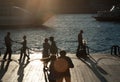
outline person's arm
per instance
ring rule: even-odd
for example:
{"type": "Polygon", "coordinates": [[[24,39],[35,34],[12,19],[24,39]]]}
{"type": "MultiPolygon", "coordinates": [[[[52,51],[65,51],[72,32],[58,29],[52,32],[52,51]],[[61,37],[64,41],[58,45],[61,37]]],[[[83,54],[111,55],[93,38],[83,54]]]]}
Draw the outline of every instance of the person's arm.
{"type": "Polygon", "coordinates": [[[69,67],[70,68],[74,68],[74,65],[71,59],[68,57],[69,67]]]}

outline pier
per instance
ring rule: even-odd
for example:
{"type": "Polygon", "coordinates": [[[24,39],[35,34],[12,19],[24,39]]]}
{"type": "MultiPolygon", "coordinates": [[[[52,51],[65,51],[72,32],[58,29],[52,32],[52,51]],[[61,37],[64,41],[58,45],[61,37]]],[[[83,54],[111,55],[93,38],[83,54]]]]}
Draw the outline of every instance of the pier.
{"type": "MultiPolygon", "coordinates": [[[[75,66],[75,67],[70,70],[71,72],[71,78],[72,82],[119,82],[120,80],[119,75],[120,77],[120,58],[118,56],[114,56],[109,54],[93,54],[88,57],[90,58],[86,60],[80,59],[78,59],[75,54],[72,54],[68,53],[67,55],[71,58],[75,66]]],[[[0,82],[50,82],[46,80],[48,79],[47,78],[44,73],[43,68],[43,62],[41,61],[40,60],[42,56],[43,55],[39,52],[34,53],[30,54],[30,60],[27,62],[26,60],[24,61],[20,64],[18,60],[20,55],[18,54],[13,54],[12,57],[12,61],[7,61],[3,62],[2,59],[3,54],[0,58],[0,77],[1,81],[0,82]]]]}

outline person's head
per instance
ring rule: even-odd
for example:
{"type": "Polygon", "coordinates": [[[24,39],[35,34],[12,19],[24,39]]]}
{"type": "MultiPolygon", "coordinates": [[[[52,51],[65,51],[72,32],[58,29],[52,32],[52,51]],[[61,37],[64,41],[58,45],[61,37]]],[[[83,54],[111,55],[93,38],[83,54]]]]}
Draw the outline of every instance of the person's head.
{"type": "Polygon", "coordinates": [[[60,56],[66,56],[66,52],[67,51],[64,50],[60,51],[60,56]]]}
{"type": "Polygon", "coordinates": [[[7,32],[7,36],[10,36],[10,32],[7,32]]]}
{"type": "Polygon", "coordinates": [[[83,33],[83,30],[80,30],[80,33],[83,33]]]}
{"type": "Polygon", "coordinates": [[[26,38],[25,34],[23,37],[24,41],[26,38]]]}
{"type": "Polygon", "coordinates": [[[45,42],[46,42],[47,44],[48,40],[46,37],[44,41],[45,42]]]}
{"type": "Polygon", "coordinates": [[[54,41],[54,37],[51,36],[49,39],[51,40],[49,41],[54,41]]]}

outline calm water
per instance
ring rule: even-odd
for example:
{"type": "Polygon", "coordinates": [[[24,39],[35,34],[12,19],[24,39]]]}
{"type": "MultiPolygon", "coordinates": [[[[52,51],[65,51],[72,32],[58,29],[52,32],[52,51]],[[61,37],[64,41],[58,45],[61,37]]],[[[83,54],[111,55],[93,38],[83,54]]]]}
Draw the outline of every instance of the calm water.
{"type": "MultiPolygon", "coordinates": [[[[13,40],[20,41],[22,40],[22,36],[25,35],[27,36],[28,42],[28,46],[31,48],[36,48],[34,47],[41,48],[42,48],[42,44],[44,40],[45,36],[46,37],[54,36],[57,43],[57,45],[59,48],[67,50],[69,52],[73,53],[76,51],[77,45],[77,36],[81,28],[82,29],[84,30],[84,34],[83,36],[86,41],[87,41],[87,45],[94,51],[90,51],[93,53],[109,53],[111,45],[120,45],[120,23],[112,22],[99,22],[94,19],[91,14],[61,14],[63,15],[58,15],[54,16],[43,24],[49,28],[43,29],[36,28],[20,29],[0,29],[0,47],[4,47],[4,36],[5,36],[7,31],[9,31],[11,32],[11,36],[13,40]]],[[[15,50],[20,48],[22,46],[13,42],[13,49],[15,50]]]]}

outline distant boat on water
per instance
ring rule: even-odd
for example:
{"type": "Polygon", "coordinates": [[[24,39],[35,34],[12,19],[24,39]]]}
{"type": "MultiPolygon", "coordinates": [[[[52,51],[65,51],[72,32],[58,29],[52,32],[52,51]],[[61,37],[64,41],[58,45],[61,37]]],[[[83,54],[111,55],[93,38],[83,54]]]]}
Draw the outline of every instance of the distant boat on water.
{"type": "Polygon", "coordinates": [[[113,5],[113,7],[108,11],[98,11],[96,16],[92,16],[98,21],[120,21],[120,6],[117,6],[113,5]]]}

